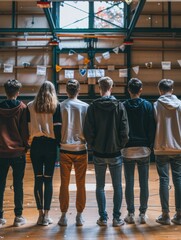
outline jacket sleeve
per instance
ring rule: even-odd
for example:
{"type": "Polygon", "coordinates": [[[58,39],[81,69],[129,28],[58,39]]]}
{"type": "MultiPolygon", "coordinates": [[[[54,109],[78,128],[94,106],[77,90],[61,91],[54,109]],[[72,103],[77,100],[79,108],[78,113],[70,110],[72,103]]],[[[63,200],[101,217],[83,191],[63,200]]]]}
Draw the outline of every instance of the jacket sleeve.
{"type": "Polygon", "coordinates": [[[93,106],[92,104],[88,107],[87,112],[87,114],[86,114],[84,126],[83,130],[84,136],[89,147],[92,147],[93,145],[93,144],[95,137],[96,130],[95,127],[95,122],[94,117],[93,106]]]}
{"type": "Polygon", "coordinates": [[[154,110],[153,105],[154,104],[150,103],[149,112],[149,117],[148,121],[149,125],[148,130],[148,137],[151,150],[152,149],[154,144],[155,135],[156,129],[156,123],[154,115],[154,110]]]}
{"type": "Polygon", "coordinates": [[[60,108],[60,104],[58,104],[57,107],[56,111],[53,116],[53,123],[54,129],[54,133],[56,140],[58,146],[60,146],[61,138],[61,134],[62,120],[60,108]]]}
{"type": "Polygon", "coordinates": [[[121,114],[120,132],[121,146],[121,148],[125,148],[124,147],[128,141],[129,139],[129,126],[127,114],[126,110],[123,104],[121,103],[119,103],[119,106],[121,114]]]}
{"type": "Polygon", "coordinates": [[[20,121],[20,133],[23,143],[24,146],[26,151],[30,148],[28,141],[29,137],[29,133],[28,126],[27,116],[28,112],[27,111],[27,107],[25,107],[22,109],[22,113],[20,121]]]}

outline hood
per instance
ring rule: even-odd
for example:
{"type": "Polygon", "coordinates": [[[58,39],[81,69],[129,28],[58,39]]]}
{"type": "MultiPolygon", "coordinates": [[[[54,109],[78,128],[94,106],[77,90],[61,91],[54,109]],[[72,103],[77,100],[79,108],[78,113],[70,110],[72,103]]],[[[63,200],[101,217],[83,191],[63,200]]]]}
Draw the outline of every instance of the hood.
{"type": "Polygon", "coordinates": [[[0,104],[0,115],[4,117],[8,117],[6,118],[12,117],[17,114],[20,110],[22,106],[23,105],[24,105],[23,103],[17,100],[6,100],[1,103],[0,104]]]}
{"type": "Polygon", "coordinates": [[[118,100],[113,96],[109,96],[107,97],[102,97],[93,101],[94,106],[102,110],[110,112],[111,111],[116,108],[119,104],[118,100]]]}
{"type": "Polygon", "coordinates": [[[133,98],[135,99],[130,99],[124,102],[125,108],[127,105],[128,108],[132,110],[140,108],[140,106],[144,103],[144,99],[140,98],[133,98]]]}
{"type": "Polygon", "coordinates": [[[158,102],[167,109],[171,110],[176,109],[180,106],[181,106],[181,101],[174,95],[163,95],[158,98],[158,102]]]}

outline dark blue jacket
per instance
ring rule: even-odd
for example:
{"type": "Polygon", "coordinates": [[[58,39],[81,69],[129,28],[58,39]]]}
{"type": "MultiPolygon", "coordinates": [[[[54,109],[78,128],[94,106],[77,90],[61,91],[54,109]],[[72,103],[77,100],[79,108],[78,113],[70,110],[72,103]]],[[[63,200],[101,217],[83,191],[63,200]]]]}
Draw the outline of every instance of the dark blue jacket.
{"type": "Polygon", "coordinates": [[[129,140],[125,147],[127,147],[144,146],[152,148],[153,146],[155,134],[155,127],[154,112],[152,103],[151,103],[144,99],[140,98],[134,98],[136,99],[131,99],[127,100],[123,103],[126,109],[129,123],[129,140]]]}

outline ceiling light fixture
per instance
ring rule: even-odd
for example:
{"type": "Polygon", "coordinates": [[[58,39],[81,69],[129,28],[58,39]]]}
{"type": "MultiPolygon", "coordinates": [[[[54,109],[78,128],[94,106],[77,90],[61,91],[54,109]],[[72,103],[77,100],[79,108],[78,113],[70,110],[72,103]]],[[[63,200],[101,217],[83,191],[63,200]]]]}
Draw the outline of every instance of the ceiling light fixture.
{"type": "Polygon", "coordinates": [[[51,46],[58,46],[60,42],[60,41],[57,37],[53,37],[49,42],[48,44],[51,46]]]}
{"type": "Polygon", "coordinates": [[[52,2],[51,2],[37,1],[37,6],[41,8],[52,8],[52,2]]]}

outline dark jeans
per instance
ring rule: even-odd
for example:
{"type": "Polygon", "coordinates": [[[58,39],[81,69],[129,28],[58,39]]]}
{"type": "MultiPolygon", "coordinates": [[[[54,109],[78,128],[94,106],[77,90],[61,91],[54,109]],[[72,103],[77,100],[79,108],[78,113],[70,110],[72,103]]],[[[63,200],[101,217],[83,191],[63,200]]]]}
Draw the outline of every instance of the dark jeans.
{"type": "Polygon", "coordinates": [[[175,155],[171,156],[165,155],[157,155],[156,158],[156,164],[160,182],[160,189],[159,189],[162,211],[168,213],[169,211],[169,167],[171,167],[171,171],[173,183],[175,190],[175,210],[180,212],[181,210],[181,155],[175,155]]]}
{"type": "Polygon", "coordinates": [[[50,208],[53,192],[53,188],[52,184],[54,171],[55,163],[55,162],[57,158],[57,145],[55,139],[53,139],[45,137],[35,137],[33,140],[30,151],[30,155],[33,167],[35,180],[34,189],[34,194],[38,210],[42,209],[46,210],[50,210],[50,208]],[[43,189],[43,184],[44,186],[44,192],[43,189]]]}
{"type": "Polygon", "coordinates": [[[95,169],[96,179],[96,197],[98,205],[99,214],[102,220],[107,219],[106,205],[105,190],[104,191],[105,185],[106,170],[108,166],[109,168],[110,174],[111,174],[113,189],[114,189],[113,202],[113,218],[119,219],[120,215],[121,215],[120,210],[122,202],[122,160],[121,156],[113,158],[105,158],[95,157],[94,155],[93,160],[95,169]]]}
{"type": "Polygon", "coordinates": [[[149,189],[148,185],[149,171],[149,157],[145,157],[145,158],[138,159],[132,160],[134,159],[123,158],[124,164],[125,184],[125,196],[127,205],[127,209],[129,213],[133,213],[135,212],[134,199],[134,177],[135,167],[137,164],[139,178],[140,194],[140,205],[139,209],[140,213],[145,213],[147,209],[148,205],[149,189]]]}
{"type": "Polygon", "coordinates": [[[3,205],[4,193],[6,185],[6,181],[9,168],[11,167],[12,169],[13,179],[14,199],[14,203],[15,207],[14,210],[15,216],[20,216],[22,215],[23,207],[23,182],[25,167],[26,163],[25,156],[19,156],[21,157],[11,158],[0,158],[0,218],[3,218],[3,205]]]}

